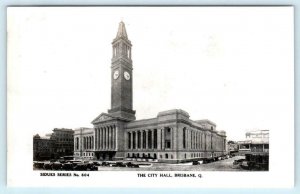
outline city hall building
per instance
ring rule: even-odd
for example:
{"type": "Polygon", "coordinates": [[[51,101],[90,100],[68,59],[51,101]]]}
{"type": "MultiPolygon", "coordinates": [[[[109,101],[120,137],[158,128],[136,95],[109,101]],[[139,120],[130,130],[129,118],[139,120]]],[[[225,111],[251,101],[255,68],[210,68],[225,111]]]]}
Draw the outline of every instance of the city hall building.
{"type": "Polygon", "coordinates": [[[186,111],[179,109],[170,110],[159,112],[155,118],[140,120],[136,120],[133,108],[133,90],[132,83],[133,71],[131,53],[132,44],[127,35],[124,22],[120,22],[116,38],[112,41],[112,47],[113,53],[111,67],[111,109],[106,113],[102,113],[92,121],[94,128],[80,128],[75,130],[74,135],[74,155],[81,158],[101,160],[115,160],[124,159],[128,160],[151,161],[174,163],[196,160],[204,158],[218,157],[225,154],[226,150],[226,135],[225,131],[216,131],[216,124],[208,120],[190,120],[189,115],[186,111]]]}

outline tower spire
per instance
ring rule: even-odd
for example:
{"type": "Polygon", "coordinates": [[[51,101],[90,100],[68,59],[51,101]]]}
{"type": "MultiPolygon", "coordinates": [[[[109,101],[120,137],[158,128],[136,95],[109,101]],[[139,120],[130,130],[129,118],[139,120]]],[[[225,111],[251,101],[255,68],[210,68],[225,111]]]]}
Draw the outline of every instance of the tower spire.
{"type": "Polygon", "coordinates": [[[116,38],[120,38],[123,37],[127,39],[128,38],[127,35],[125,25],[123,21],[122,20],[119,24],[118,32],[116,38]]]}
{"type": "Polygon", "coordinates": [[[130,41],[127,36],[125,25],[122,20],[119,24],[117,35],[115,39],[113,40],[112,44],[113,52],[111,68],[111,79],[112,83],[111,88],[111,109],[107,111],[110,115],[116,118],[120,118],[122,120],[130,121],[135,120],[135,112],[132,105],[133,103],[132,96],[133,98],[132,91],[132,80],[133,74],[131,55],[131,50],[132,46],[130,41]]]}

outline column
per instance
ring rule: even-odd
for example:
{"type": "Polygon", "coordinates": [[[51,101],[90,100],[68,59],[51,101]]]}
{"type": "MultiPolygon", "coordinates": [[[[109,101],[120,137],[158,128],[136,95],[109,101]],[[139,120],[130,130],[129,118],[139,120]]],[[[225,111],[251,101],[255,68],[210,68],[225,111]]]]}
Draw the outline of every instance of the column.
{"type": "Polygon", "coordinates": [[[115,149],[118,149],[118,128],[119,127],[115,126],[115,149]]]}
{"type": "Polygon", "coordinates": [[[115,149],[115,140],[116,142],[115,135],[116,137],[115,133],[116,135],[115,126],[116,125],[113,125],[113,129],[112,138],[112,149],[116,150],[115,149]]]}
{"type": "Polygon", "coordinates": [[[148,130],[145,130],[146,134],[146,149],[148,149],[148,130]]]}
{"type": "Polygon", "coordinates": [[[104,148],[102,147],[103,141],[103,132],[101,127],[97,130],[99,130],[98,139],[99,137],[99,149],[100,149],[104,148]]]}
{"type": "Polygon", "coordinates": [[[198,147],[198,132],[196,130],[195,135],[195,148],[197,151],[198,147]]]}
{"type": "Polygon", "coordinates": [[[101,149],[102,147],[102,136],[101,131],[102,133],[101,128],[98,128],[98,149],[101,149]]]}
{"type": "Polygon", "coordinates": [[[105,130],[103,126],[102,128],[102,139],[101,137],[102,141],[102,150],[105,149],[105,130]]]}
{"type": "Polygon", "coordinates": [[[110,126],[108,126],[108,149],[111,149],[111,145],[112,141],[111,142],[112,136],[112,127],[110,126]]]}
{"type": "Polygon", "coordinates": [[[152,135],[151,142],[151,148],[154,149],[154,130],[152,128],[151,133],[151,137],[152,135]]]}
{"type": "Polygon", "coordinates": [[[106,136],[107,132],[106,131],[106,127],[103,127],[103,134],[104,132],[103,137],[103,149],[106,149],[106,136]]]}
{"type": "Polygon", "coordinates": [[[170,149],[174,148],[173,147],[173,128],[170,127],[170,149]]]}
{"type": "Polygon", "coordinates": [[[102,149],[103,149],[103,131],[101,126],[99,129],[99,135],[101,135],[97,137],[99,137],[99,148],[102,149]]]}
{"type": "Polygon", "coordinates": [[[100,131],[98,127],[97,129],[97,148],[99,151],[100,147],[100,131]]]}
{"type": "Polygon", "coordinates": [[[161,142],[162,146],[161,144],[162,149],[165,149],[165,141],[164,132],[164,128],[161,129],[161,133],[162,139],[161,137],[161,142]]]}
{"type": "Polygon", "coordinates": [[[202,141],[203,143],[202,138],[202,133],[200,131],[200,149],[202,149],[202,141]]]}
{"type": "Polygon", "coordinates": [[[112,124],[111,129],[111,149],[114,149],[114,127],[112,124]]]}
{"type": "Polygon", "coordinates": [[[189,129],[185,128],[185,148],[187,151],[188,147],[188,130],[189,129]]]}
{"type": "Polygon", "coordinates": [[[145,131],[141,130],[141,149],[144,149],[144,145],[143,147],[144,143],[144,132],[145,131]]]}
{"type": "Polygon", "coordinates": [[[195,135],[195,149],[198,149],[198,132],[196,130],[195,135]]]}
{"type": "Polygon", "coordinates": [[[194,144],[193,142],[194,148],[195,150],[196,148],[196,132],[194,130],[193,134],[194,144]]]}
{"type": "Polygon", "coordinates": [[[161,129],[157,129],[157,149],[160,150],[161,148],[161,129]]]}
{"type": "Polygon", "coordinates": [[[135,148],[138,149],[138,131],[135,131],[135,148]]]}
{"type": "Polygon", "coordinates": [[[187,138],[186,145],[187,149],[190,149],[190,131],[191,130],[187,129],[187,138]]]}
{"type": "Polygon", "coordinates": [[[194,149],[194,131],[191,131],[191,149],[194,149]]]}
{"type": "Polygon", "coordinates": [[[106,149],[109,149],[109,127],[108,126],[104,127],[106,128],[106,149]]]}
{"type": "Polygon", "coordinates": [[[130,142],[131,140],[130,145],[131,143],[130,149],[133,149],[133,132],[130,132],[130,142]]]}
{"type": "Polygon", "coordinates": [[[201,141],[200,132],[198,132],[198,149],[200,149],[201,143],[200,144],[201,141]]]}
{"type": "Polygon", "coordinates": [[[193,135],[194,142],[193,143],[194,149],[196,149],[196,132],[194,130],[193,135]]]}
{"type": "Polygon", "coordinates": [[[97,139],[98,131],[96,127],[95,129],[95,133],[94,138],[95,136],[94,141],[95,141],[94,143],[95,147],[94,145],[96,151],[98,147],[97,144],[97,139]]]}

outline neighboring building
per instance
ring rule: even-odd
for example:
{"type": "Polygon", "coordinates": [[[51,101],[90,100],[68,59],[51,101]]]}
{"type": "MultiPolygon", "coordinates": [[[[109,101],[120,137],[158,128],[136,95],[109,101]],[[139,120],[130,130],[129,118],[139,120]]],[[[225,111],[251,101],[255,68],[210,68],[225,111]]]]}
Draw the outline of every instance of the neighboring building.
{"type": "Polygon", "coordinates": [[[74,156],[77,158],[85,158],[90,159],[94,158],[94,129],[92,128],[80,128],[74,130],[74,156]]]}
{"type": "Polygon", "coordinates": [[[181,109],[170,110],[159,112],[156,118],[140,120],[135,120],[135,110],[133,110],[133,102],[132,98],[133,94],[132,82],[133,78],[133,72],[131,54],[131,43],[127,35],[124,22],[120,22],[116,38],[112,41],[113,52],[111,68],[111,109],[106,113],[102,113],[92,121],[94,128],[82,128],[75,130],[74,139],[74,155],[87,158],[92,157],[99,160],[134,159],[141,159],[154,160],[160,162],[176,163],[194,160],[198,160],[202,158],[217,157],[226,153],[226,131],[216,131],[216,124],[208,120],[200,120],[194,121],[189,119],[189,114],[181,109]]]}
{"type": "Polygon", "coordinates": [[[237,142],[233,141],[228,141],[227,144],[228,148],[228,152],[231,154],[238,152],[239,148],[239,146],[237,142]]]}
{"type": "Polygon", "coordinates": [[[39,134],[35,134],[37,135],[33,136],[33,159],[34,161],[47,160],[54,158],[55,154],[54,149],[55,143],[56,142],[48,137],[40,137],[39,134]]]}
{"type": "Polygon", "coordinates": [[[50,140],[51,139],[55,141],[55,157],[58,158],[64,156],[73,156],[74,150],[74,131],[71,129],[60,128],[56,128],[54,129],[53,130],[53,134],[52,132],[50,140]]]}
{"type": "Polygon", "coordinates": [[[244,152],[269,152],[269,130],[254,130],[246,133],[246,139],[243,141],[238,141],[239,148],[239,152],[243,153],[244,152]]]}

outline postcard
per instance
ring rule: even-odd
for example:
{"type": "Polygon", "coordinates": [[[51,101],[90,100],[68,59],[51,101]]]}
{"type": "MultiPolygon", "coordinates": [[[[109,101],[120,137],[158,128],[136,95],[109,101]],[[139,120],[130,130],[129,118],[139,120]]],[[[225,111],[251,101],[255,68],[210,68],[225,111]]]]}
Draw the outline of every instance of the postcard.
{"type": "Polygon", "coordinates": [[[7,175],[8,186],[29,187],[99,187],[206,188],[289,188],[294,186],[294,15],[292,6],[220,7],[193,6],[183,7],[98,7],[7,7],[7,132],[8,136],[7,175]]]}

